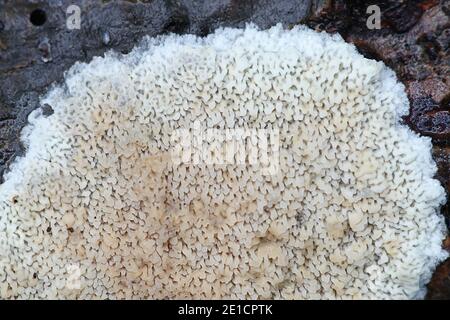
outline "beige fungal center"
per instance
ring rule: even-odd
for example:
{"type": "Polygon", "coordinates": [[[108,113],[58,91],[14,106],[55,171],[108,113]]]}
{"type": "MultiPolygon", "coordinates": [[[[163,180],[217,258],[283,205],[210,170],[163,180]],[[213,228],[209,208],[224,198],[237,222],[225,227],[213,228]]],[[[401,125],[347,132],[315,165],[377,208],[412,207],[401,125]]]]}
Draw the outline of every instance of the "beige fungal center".
{"type": "MultiPolygon", "coordinates": [[[[418,136],[399,123],[400,117],[408,112],[408,102],[403,87],[382,63],[366,59],[340,38],[298,27],[288,31],[279,26],[263,32],[249,25],[244,29],[222,29],[204,38],[173,35],[147,40],[127,56],[110,53],[87,64],[76,64],[66,75],[65,84],[51,89],[41,102],[54,108],[54,114],[45,117],[39,110],[32,113],[22,137],[27,147],[26,155],[16,161],[0,187],[0,298],[334,298],[413,298],[423,296],[424,287],[437,263],[446,257],[440,243],[445,231],[438,209],[444,200],[443,189],[433,177],[436,169],[430,154],[431,140],[418,136]],[[229,162],[173,161],[174,135],[192,128],[193,123],[199,123],[202,130],[214,129],[217,136],[224,132],[240,132],[242,141],[257,144],[259,140],[241,132],[278,132],[276,140],[267,140],[262,146],[277,147],[271,159],[279,165],[269,172],[261,169],[264,148],[256,148],[256,161],[237,162],[237,156],[232,154],[229,162]]],[[[221,144],[204,137],[202,147],[212,153],[222,153],[221,144]]]]}

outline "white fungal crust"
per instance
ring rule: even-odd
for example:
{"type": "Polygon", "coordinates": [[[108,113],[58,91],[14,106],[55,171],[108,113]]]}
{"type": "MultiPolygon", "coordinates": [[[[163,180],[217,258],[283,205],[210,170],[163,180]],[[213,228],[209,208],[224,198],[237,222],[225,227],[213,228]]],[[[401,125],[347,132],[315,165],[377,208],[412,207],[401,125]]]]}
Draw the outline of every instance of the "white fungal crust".
{"type": "Polygon", "coordinates": [[[204,38],[173,35],[150,39],[126,56],[110,53],[87,64],[77,64],[67,73],[64,85],[52,88],[42,102],[50,105],[55,112],[46,118],[39,110],[32,113],[23,134],[28,153],[16,161],[0,189],[0,298],[254,298],[323,299],[346,298],[417,298],[423,295],[424,287],[437,263],[447,257],[440,244],[446,230],[437,210],[444,200],[444,189],[432,178],[436,170],[430,154],[431,142],[399,124],[400,116],[407,113],[408,103],[404,88],[381,62],[365,59],[339,37],[299,27],[287,31],[279,25],[263,32],[251,25],[243,29],[221,29],[204,38]],[[205,127],[222,130],[240,128],[275,129],[279,131],[279,170],[275,175],[263,174],[257,166],[237,164],[213,165],[185,163],[174,165],[171,156],[171,138],[176,130],[191,127],[197,120],[205,127]]]}

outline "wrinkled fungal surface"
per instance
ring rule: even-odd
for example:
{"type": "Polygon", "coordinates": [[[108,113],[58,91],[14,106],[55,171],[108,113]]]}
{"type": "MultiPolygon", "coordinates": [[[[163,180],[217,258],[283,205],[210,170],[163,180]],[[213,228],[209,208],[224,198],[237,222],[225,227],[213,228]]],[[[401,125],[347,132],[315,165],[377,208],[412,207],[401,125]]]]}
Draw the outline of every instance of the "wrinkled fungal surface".
{"type": "Polygon", "coordinates": [[[0,280],[0,298],[415,298],[424,296],[424,287],[437,263],[448,256],[440,246],[445,233],[445,224],[437,209],[445,202],[444,190],[433,176],[437,169],[431,157],[431,141],[399,124],[400,117],[408,113],[408,99],[395,74],[381,63],[365,58],[339,37],[298,27],[288,31],[279,26],[263,32],[250,25],[244,29],[221,29],[204,38],[172,35],[147,39],[127,56],[111,52],[87,64],[79,63],[69,70],[63,85],[52,88],[40,102],[46,108],[34,110],[21,136],[28,151],[13,164],[0,188],[0,280]],[[261,144],[276,148],[276,168],[268,171],[261,167],[264,148],[256,148],[258,161],[239,162],[237,148],[228,161],[177,161],[180,131],[193,140],[212,129],[215,137],[202,137],[202,144],[189,150],[189,156],[222,154],[223,149],[216,139],[223,132],[240,132],[248,152],[248,145],[258,145],[260,139],[241,134],[250,131],[277,132],[277,139],[261,144]],[[200,126],[200,131],[192,133],[193,124],[200,126]]]}

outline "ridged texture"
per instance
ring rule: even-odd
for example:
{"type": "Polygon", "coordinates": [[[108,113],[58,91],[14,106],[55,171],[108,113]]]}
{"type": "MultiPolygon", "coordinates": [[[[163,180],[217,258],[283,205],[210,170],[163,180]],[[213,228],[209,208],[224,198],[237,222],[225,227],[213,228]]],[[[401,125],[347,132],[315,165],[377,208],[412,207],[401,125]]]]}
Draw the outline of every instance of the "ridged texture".
{"type": "MultiPolygon", "coordinates": [[[[436,264],[447,256],[440,246],[445,231],[443,220],[437,212],[444,199],[444,190],[433,177],[436,169],[430,155],[431,143],[398,123],[401,116],[408,112],[408,99],[394,74],[381,63],[366,59],[340,38],[298,27],[288,31],[278,26],[263,32],[250,25],[245,30],[222,29],[204,38],[174,35],[146,40],[130,54],[123,56],[111,53],[88,64],[77,64],[68,72],[64,85],[52,88],[42,102],[51,106],[55,113],[46,117],[38,110],[31,114],[22,136],[28,148],[26,155],[16,161],[0,189],[0,297],[5,298],[343,298],[415,298],[423,296],[423,287],[436,264]],[[202,131],[214,128],[219,135],[227,130],[270,130],[279,132],[279,169],[268,174],[259,164],[174,163],[172,151],[179,146],[173,138],[182,130],[192,129],[198,123],[202,131]],[[67,284],[75,267],[79,271],[78,288],[67,284]]],[[[217,145],[209,143],[207,150],[218,151],[217,145]]]]}

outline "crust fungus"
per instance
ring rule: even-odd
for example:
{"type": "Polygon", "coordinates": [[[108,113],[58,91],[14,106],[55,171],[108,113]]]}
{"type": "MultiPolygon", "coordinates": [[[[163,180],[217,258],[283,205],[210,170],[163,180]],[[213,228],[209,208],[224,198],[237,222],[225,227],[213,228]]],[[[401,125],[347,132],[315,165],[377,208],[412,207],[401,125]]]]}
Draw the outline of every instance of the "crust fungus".
{"type": "MultiPolygon", "coordinates": [[[[63,84],[50,89],[41,102],[54,110],[50,116],[37,109],[31,115],[22,136],[28,152],[14,163],[0,188],[0,298],[287,298],[301,299],[316,298],[416,298],[424,295],[424,287],[437,263],[447,257],[440,244],[446,229],[437,211],[444,200],[444,190],[433,177],[436,169],[430,154],[431,142],[399,124],[399,118],[408,113],[408,100],[394,73],[381,63],[364,58],[338,36],[315,32],[303,27],[285,30],[279,25],[263,32],[251,25],[243,29],[221,29],[206,37],[171,35],[146,39],[128,55],[109,53],[86,64],[78,63],[69,70],[63,84]],[[189,129],[197,121],[204,130],[278,130],[279,167],[276,172],[264,173],[258,165],[243,163],[173,163],[170,157],[175,131],[189,129]]],[[[188,156],[205,149],[220,157],[220,144],[206,139],[206,147],[191,143],[188,156]]],[[[259,139],[248,136],[254,145],[259,139]]]]}

